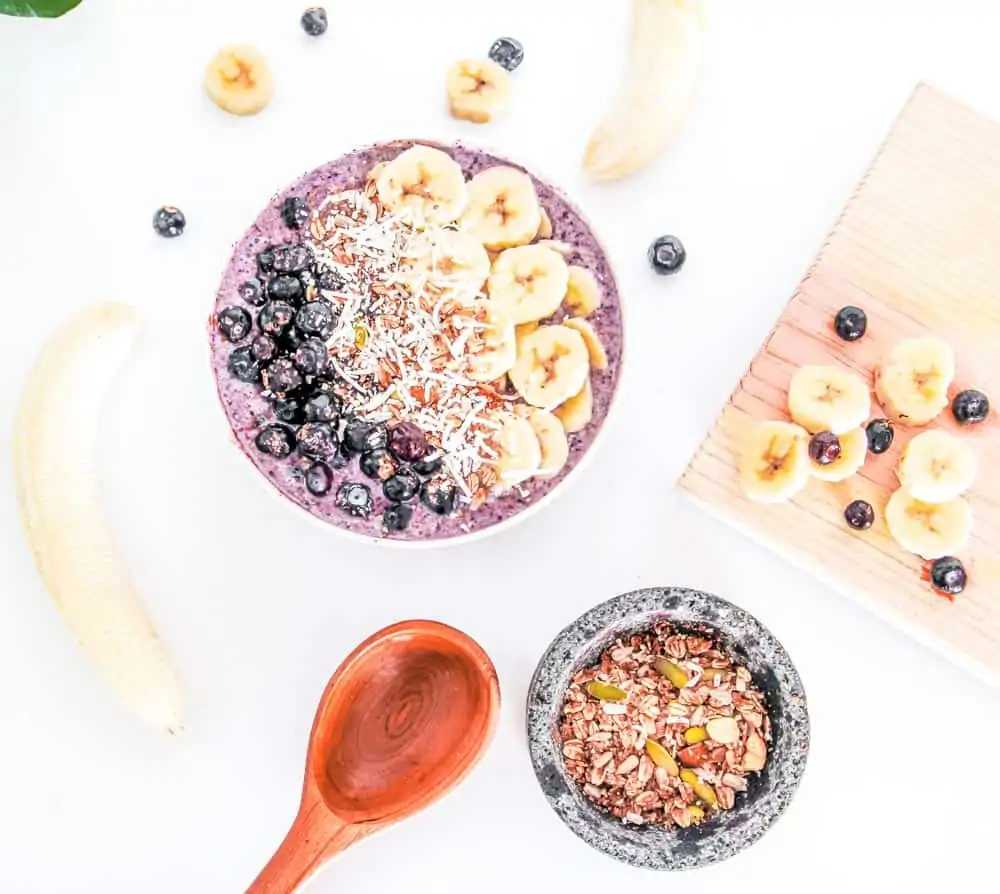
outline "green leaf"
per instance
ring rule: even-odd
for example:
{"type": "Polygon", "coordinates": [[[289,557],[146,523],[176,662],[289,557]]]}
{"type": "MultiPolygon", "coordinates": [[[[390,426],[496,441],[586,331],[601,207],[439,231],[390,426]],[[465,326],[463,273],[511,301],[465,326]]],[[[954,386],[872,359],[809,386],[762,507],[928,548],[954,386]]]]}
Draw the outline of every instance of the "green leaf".
{"type": "Polygon", "coordinates": [[[53,18],[61,16],[77,6],[82,0],[0,0],[0,15],[26,16],[30,17],[53,18]]]}

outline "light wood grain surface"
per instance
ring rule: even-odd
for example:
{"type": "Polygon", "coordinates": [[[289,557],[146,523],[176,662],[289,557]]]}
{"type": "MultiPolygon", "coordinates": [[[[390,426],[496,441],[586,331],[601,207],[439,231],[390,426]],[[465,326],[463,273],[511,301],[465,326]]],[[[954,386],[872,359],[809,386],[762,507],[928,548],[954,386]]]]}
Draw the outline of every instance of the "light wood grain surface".
{"type": "MultiPolygon", "coordinates": [[[[924,84],[916,88],[813,264],[677,485],[708,509],[992,683],[1000,684],[1000,349],[1000,125],[924,84]],[[906,442],[921,429],[898,426],[892,450],[880,456],[870,455],[859,474],[837,485],[814,480],[790,503],[768,506],[749,503],[738,485],[734,450],[743,427],[762,419],[787,419],[786,396],[791,373],[805,363],[835,364],[856,370],[871,383],[880,357],[898,341],[919,334],[935,334],[953,344],[959,369],[951,393],[973,386],[993,397],[994,411],[984,424],[960,429],[947,410],[929,426],[953,430],[977,450],[981,470],[968,497],[975,518],[972,539],[961,557],[970,571],[970,585],[953,603],[936,596],[921,575],[922,559],[904,552],[889,536],[880,511],[897,485],[895,470],[906,442]],[[845,303],[864,307],[869,319],[867,335],[855,344],[842,341],[832,331],[832,317],[845,303]],[[877,518],[871,531],[854,532],[843,523],[842,508],[858,497],[873,503],[877,518]]],[[[803,611],[808,611],[808,593],[803,594],[803,611]]]]}

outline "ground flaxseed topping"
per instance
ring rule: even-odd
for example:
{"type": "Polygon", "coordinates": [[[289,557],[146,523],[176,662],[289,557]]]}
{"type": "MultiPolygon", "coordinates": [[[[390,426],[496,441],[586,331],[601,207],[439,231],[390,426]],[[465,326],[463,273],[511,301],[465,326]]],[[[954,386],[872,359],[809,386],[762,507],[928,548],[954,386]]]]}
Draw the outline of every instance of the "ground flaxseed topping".
{"type": "Polygon", "coordinates": [[[684,828],[701,821],[715,811],[733,808],[738,793],[746,790],[748,776],[764,768],[770,736],[770,723],[762,692],[755,686],[747,669],[735,663],[707,636],[676,631],[668,623],[660,623],[650,632],[618,640],[602,654],[600,665],[580,671],[573,679],[565,698],[560,732],[567,769],[591,801],[626,822],[684,828]]]}

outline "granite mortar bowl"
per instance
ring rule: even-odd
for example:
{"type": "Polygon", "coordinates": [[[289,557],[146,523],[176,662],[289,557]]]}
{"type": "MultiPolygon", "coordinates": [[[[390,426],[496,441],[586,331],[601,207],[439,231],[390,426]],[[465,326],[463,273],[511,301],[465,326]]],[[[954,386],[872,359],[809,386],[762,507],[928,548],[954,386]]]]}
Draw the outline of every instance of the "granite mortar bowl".
{"type": "Polygon", "coordinates": [[[536,668],[528,691],[527,726],[530,755],[539,784],[553,809],[574,834],[607,855],[637,867],[656,870],[678,870],[701,867],[727,858],[754,843],[778,819],[793,797],[806,766],[811,728],[802,681],[783,647],[760,622],[744,610],[716,596],[682,587],[637,589],[594,607],[563,630],[550,645],[536,668]],[[711,634],[736,661],[745,665],[765,696],[772,724],[772,738],[765,770],[748,778],[748,791],[738,794],[734,807],[686,830],[628,825],[593,805],[566,771],[558,731],[564,696],[572,676],[599,661],[600,653],[618,637],[646,631],[663,619],[682,631],[711,634]]]}

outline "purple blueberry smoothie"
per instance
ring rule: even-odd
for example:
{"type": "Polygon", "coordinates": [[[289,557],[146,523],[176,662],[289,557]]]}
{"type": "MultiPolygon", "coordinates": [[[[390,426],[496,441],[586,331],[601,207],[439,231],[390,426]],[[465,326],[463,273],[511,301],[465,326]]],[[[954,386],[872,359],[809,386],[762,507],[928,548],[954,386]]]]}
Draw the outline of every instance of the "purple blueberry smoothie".
{"type": "MultiPolygon", "coordinates": [[[[454,512],[434,512],[436,487],[449,486],[447,471],[433,467],[436,445],[432,434],[426,464],[401,462],[399,455],[385,450],[386,427],[375,433],[364,466],[345,441],[357,441],[361,422],[381,418],[359,410],[352,377],[333,361],[315,376],[310,375],[310,347],[356,313],[348,292],[369,282],[365,273],[352,285],[319,281],[325,274],[318,263],[302,272],[302,258],[281,248],[305,243],[312,253],[316,244],[309,244],[316,232],[309,220],[333,195],[364,193],[370,170],[414,145],[410,140],[363,148],[315,169],[275,197],[237,244],[217,294],[209,339],[218,393],[239,448],[280,493],[319,519],[349,532],[371,538],[410,541],[442,541],[483,531],[519,514],[549,494],[579,463],[603,425],[619,381],[623,346],[620,295],[606,255],[581,214],[555,189],[531,176],[539,203],[551,222],[551,239],[565,244],[565,262],[590,270],[601,289],[600,307],[587,317],[607,353],[607,367],[589,371],[594,406],[591,420],[581,431],[568,435],[569,456],[556,475],[531,478],[484,499],[468,501],[459,493],[454,512]],[[300,331],[303,304],[321,311],[327,295],[336,312],[332,322],[321,313],[300,331]],[[380,461],[421,487],[418,496],[395,480],[390,486],[378,468],[380,461]],[[322,408],[331,403],[332,444],[323,441],[322,408]],[[349,484],[364,485],[371,494],[370,507],[359,490],[345,491],[349,484]],[[324,389],[329,395],[309,404],[310,416],[302,416],[305,402],[324,389]],[[272,249],[278,248],[278,272],[274,271],[272,249]],[[344,431],[348,420],[355,426],[353,436],[344,431]]],[[[466,179],[496,165],[523,169],[495,155],[458,145],[438,147],[458,163],[466,179]]],[[[368,336],[363,323],[354,323],[360,348],[368,336]]],[[[569,313],[561,307],[546,323],[559,323],[569,313]]],[[[389,438],[402,419],[395,417],[388,422],[389,438]]]]}

